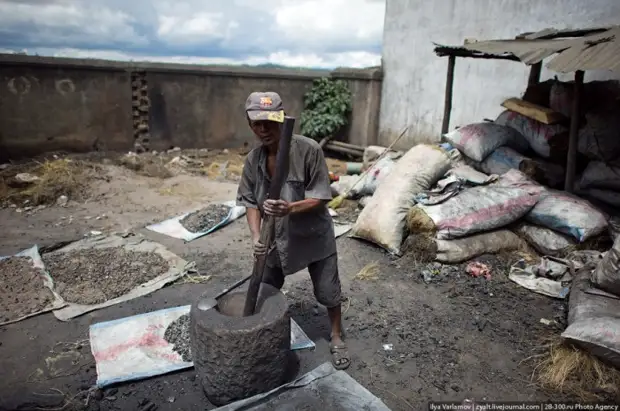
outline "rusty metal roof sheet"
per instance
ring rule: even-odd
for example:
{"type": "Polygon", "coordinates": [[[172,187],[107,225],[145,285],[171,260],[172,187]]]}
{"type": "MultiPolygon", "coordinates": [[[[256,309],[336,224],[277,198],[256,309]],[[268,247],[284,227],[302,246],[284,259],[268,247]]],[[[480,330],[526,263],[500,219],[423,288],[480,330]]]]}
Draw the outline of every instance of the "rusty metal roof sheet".
{"type": "Polygon", "coordinates": [[[460,48],[475,52],[484,53],[490,55],[502,55],[511,54],[528,65],[535,64],[551,56],[556,55],[547,65],[549,69],[559,72],[570,72],[580,70],[592,70],[596,69],[620,71],[620,26],[616,26],[603,31],[599,29],[592,29],[598,32],[580,37],[551,39],[539,39],[552,34],[562,33],[548,29],[528,35],[528,39],[495,40],[475,42],[466,44],[460,48]]]}

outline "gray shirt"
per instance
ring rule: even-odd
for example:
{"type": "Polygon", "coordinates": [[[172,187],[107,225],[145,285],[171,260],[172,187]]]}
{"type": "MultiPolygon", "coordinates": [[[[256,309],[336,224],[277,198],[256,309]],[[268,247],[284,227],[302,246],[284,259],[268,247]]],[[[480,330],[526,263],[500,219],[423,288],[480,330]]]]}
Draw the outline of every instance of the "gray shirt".
{"type": "MultiPolygon", "coordinates": [[[[305,213],[292,214],[281,218],[276,218],[275,229],[275,243],[277,255],[270,255],[267,262],[271,266],[279,262],[285,275],[294,273],[305,268],[310,264],[330,256],[336,252],[336,245],[333,222],[325,204],[305,213]]],[[[328,201],[332,199],[328,170],[322,149],[316,141],[300,135],[294,135],[291,140],[289,173],[281,192],[281,199],[291,203],[310,198],[328,201]]],[[[249,208],[258,208],[264,217],[263,202],[267,199],[271,180],[267,170],[267,149],[261,146],[252,150],[247,156],[237,194],[237,204],[249,208]]]]}

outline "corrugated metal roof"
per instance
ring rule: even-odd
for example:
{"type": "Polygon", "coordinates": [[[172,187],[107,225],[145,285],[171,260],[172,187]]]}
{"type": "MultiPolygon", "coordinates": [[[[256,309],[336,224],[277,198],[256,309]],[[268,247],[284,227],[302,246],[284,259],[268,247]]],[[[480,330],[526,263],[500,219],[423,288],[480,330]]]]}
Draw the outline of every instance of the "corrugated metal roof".
{"type": "Polygon", "coordinates": [[[551,70],[565,73],[580,70],[605,70],[620,71],[620,26],[606,32],[581,38],[578,43],[563,51],[551,60],[546,66],[551,70]]]}
{"type": "Polygon", "coordinates": [[[534,39],[494,40],[477,42],[465,44],[462,48],[473,51],[494,55],[503,55],[509,53],[517,57],[523,62],[529,65],[537,63],[557,53],[556,57],[551,60],[547,66],[551,70],[559,72],[570,72],[580,70],[592,70],[596,69],[620,71],[620,25],[603,32],[575,38],[553,39],[548,40],[535,38],[549,35],[553,33],[552,29],[548,29],[527,36],[534,39]]]}

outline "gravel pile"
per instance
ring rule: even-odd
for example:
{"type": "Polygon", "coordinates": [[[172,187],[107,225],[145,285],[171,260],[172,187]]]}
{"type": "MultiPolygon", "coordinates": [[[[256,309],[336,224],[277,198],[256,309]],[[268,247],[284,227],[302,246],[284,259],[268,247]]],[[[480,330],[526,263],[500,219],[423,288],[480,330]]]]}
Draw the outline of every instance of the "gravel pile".
{"type": "Polygon", "coordinates": [[[231,210],[231,207],[220,204],[213,204],[188,215],[180,221],[180,224],[187,230],[193,233],[199,233],[207,231],[226,218],[231,210]]]}
{"type": "Polygon", "coordinates": [[[135,287],[165,273],[169,268],[169,263],[159,255],[155,253],[129,251],[121,247],[99,249],[75,250],[67,252],[46,254],[42,256],[45,266],[55,282],[57,292],[68,302],[87,305],[98,304],[126,294],[135,287]]]}
{"type": "Polygon", "coordinates": [[[169,343],[173,345],[173,350],[181,356],[184,362],[191,362],[192,360],[190,349],[189,322],[190,322],[189,313],[180,317],[169,325],[164,334],[164,339],[169,343]]]}
{"type": "Polygon", "coordinates": [[[39,311],[50,306],[54,298],[52,293],[48,288],[44,286],[43,278],[38,269],[34,267],[30,258],[26,257],[10,257],[0,261],[0,281],[2,285],[0,288],[0,322],[4,322],[14,320],[39,311]]]}

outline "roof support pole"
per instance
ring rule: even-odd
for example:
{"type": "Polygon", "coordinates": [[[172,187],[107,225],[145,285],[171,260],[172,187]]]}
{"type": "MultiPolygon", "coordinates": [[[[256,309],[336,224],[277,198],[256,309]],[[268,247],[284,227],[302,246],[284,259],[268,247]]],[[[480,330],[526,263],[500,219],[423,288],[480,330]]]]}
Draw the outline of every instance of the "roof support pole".
{"type": "Polygon", "coordinates": [[[530,72],[529,74],[528,85],[534,85],[539,83],[542,70],[542,61],[539,62],[532,65],[531,66],[530,72]]]}
{"type": "Polygon", "coordinates": [[[450,54],[448,61],[447,79],[446,84],[444,106],[444,110],[442,128],[442,135],[446,134],[449,130],[451,112],[452,108],[453,89],[454,77],[454,70],[455,66],[456,56],[450,54]]]}
{"type": "Polygon", "coordinates": [[[569,135],[569,141],[566,166],[565,184],[564,187],[565,191],[573,193],[574,187],[576,167],[576,161],[578,141],[578,135],[581,118],[581,105],[584,77],[584,71],[576,71],[575,74],[574,91],[573,104],[572,108],[569,135]]]}

